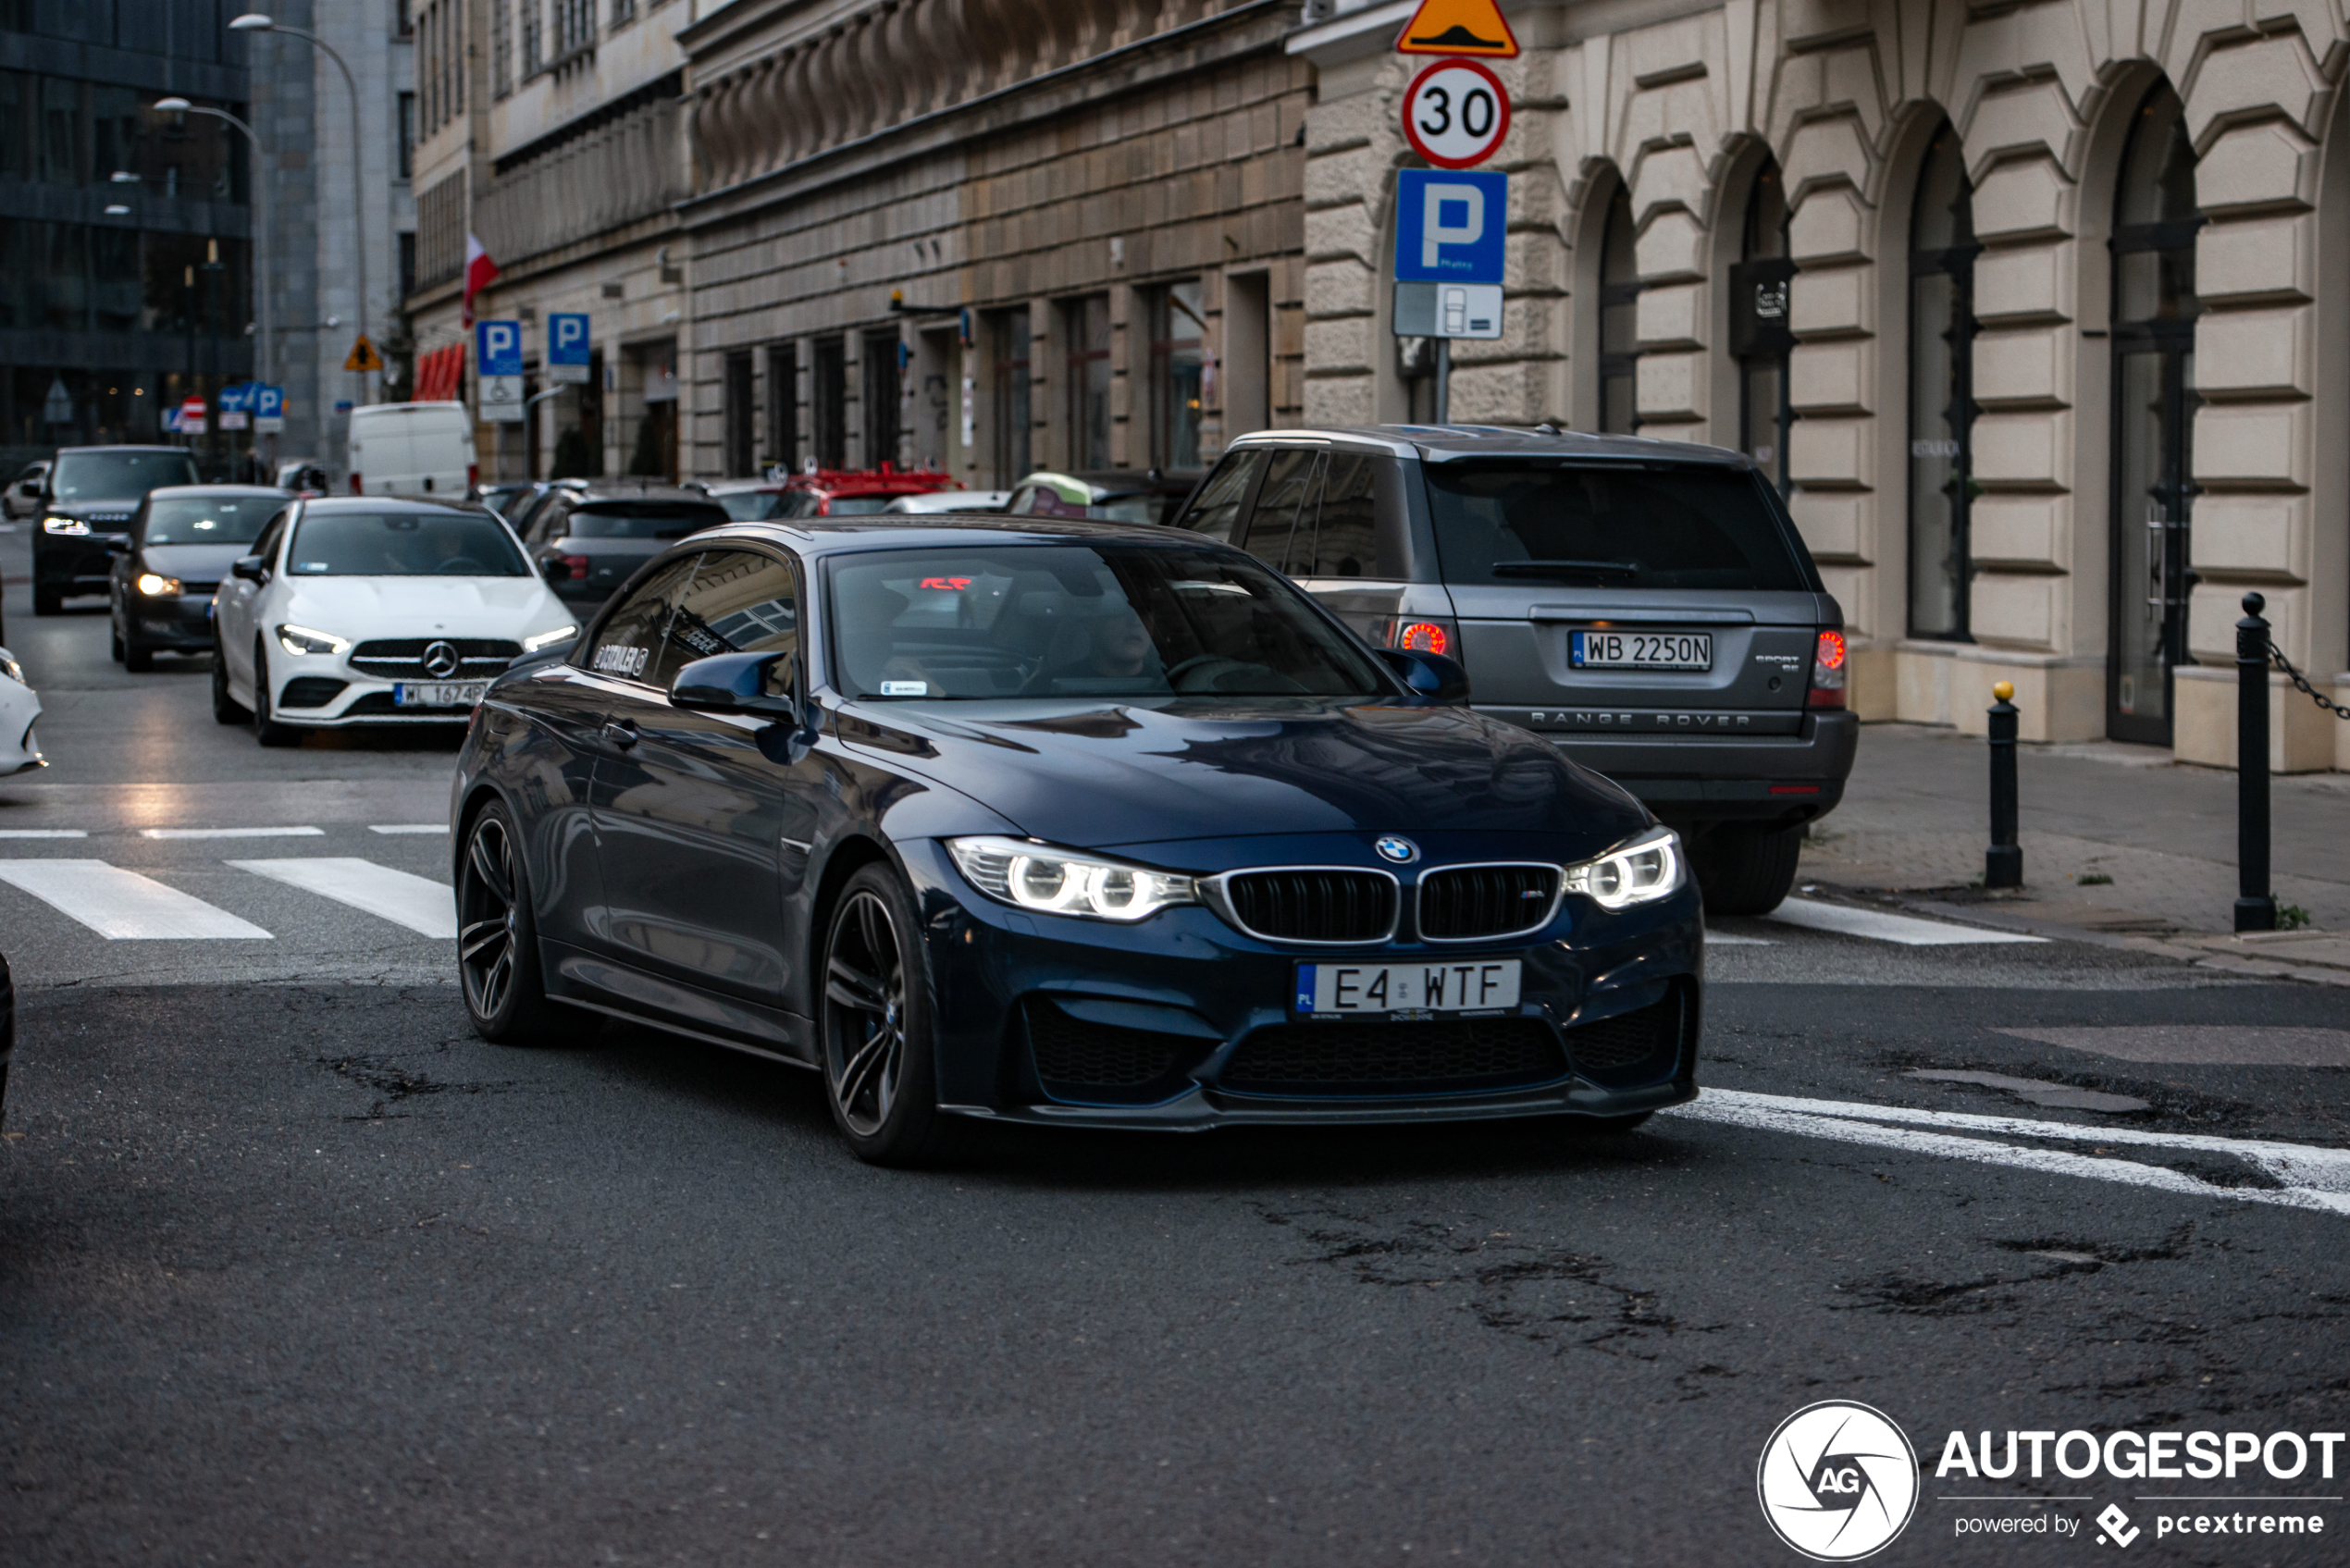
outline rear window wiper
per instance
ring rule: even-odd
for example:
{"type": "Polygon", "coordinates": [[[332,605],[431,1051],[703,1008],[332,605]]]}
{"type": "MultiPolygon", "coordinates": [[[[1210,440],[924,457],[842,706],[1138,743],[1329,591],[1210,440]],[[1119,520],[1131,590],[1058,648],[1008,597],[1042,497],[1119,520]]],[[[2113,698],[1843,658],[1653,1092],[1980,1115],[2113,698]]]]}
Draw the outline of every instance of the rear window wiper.
{"type": "Polygon", "coordinates": [[[1639,564],[1612,562],[1572,560],[1526,560],[1496,562],[1491,569],[1495,577],[1543,577],[1609,576],[1634,578],[1641,572],[1639,564]]]}

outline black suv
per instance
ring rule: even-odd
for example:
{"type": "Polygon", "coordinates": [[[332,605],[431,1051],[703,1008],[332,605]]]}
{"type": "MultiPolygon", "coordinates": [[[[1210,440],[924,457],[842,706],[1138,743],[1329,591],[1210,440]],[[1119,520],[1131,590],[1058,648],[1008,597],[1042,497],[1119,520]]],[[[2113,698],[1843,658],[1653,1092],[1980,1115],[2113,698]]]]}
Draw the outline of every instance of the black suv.
{"type": "Polygon", "coordinates": [[[1544,735],[1572,759],[1614,779],[1684,835],[1711,913],[1766,913],[1785,897],[1794,878],[1803,826],[1837,806],[1854,759],[1859,722],[1846,708],[1844,621],[1776,493],[1744,455],[1712,447],[1498,427],[1416,426],[1269,431],[1238,438],[1176,525],[1237,544],[1284,572],[1374,644],[1447,655],[1466,668],[1476,709],[1544,735]]]}
{"type": "Polygon", "coordinates": [[[524,542],[535,564],[559,599],[584,611],[592,611],[646,562],[686,536],[734,521],[723,506],[699,491],[648,481],[597,480],[555,485],[526,517],[524,542]]]}
{"type": "Polygon", "coordinates": [[[147,493],[160,487],[199,484],[195,463],[188,451],[174,447],[111,446],[60,449],[43,484],[39,527],[32,539],[35,615],[59,614],[63,599],[70,595],[108,593],[112,579],[111,546],[129,542],[130,518],[147,493]]]}

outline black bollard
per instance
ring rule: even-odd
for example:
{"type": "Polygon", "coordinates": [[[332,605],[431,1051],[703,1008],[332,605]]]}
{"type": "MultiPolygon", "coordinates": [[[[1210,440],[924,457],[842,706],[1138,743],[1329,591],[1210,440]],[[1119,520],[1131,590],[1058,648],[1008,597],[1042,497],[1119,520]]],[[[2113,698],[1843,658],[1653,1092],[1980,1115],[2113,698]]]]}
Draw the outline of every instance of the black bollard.
{"type": "Polygon", "coordinates": [[[2018,839],[2019,805],[2016,759],[2019,711],[2011,702],[2012,684],[2001,680],[1993,688],[1996,702],[1988,710],[1991,842],[1986,851],[1985,883],[1986,889],[2019,888],[2022,885],[2022,858],[2018,839]]]}
{"type": "Polygon", "coordinates": [[[2270,834],[2269,770],[2269,713],[2270,624],[2260,616],[2266,601],[2261,594],[2250,591],[2242,598],[2245,617],[2236,623],[2236,661],[2239,680],[2237,741],[2239,784],[2239,896],[2234,904],[2233,929],[2238,932],[2274,931],[2278,913],[2270,884],[2270,834]]]}

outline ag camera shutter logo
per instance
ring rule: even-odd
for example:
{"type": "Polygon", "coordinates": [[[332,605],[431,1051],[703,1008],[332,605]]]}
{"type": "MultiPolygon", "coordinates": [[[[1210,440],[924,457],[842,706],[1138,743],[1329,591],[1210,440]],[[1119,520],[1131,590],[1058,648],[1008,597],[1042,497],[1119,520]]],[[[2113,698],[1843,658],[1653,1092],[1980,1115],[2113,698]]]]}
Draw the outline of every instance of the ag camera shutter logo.
{"type": "Polygon", "coordinates": [[[1850,1401],[1826,1401],[1805,1407],[1783,1421],[1765,1444],[1757,1469],[1758,1496],[1767,1522],[1786,1545],[1812,1561],[1840,1562],[1868,1558],[1898,1537],[1913,1515],[1920,1489],[1920,1468],[1914,1450],[1899,1426],[1874,1408],[1850,1401]]]}

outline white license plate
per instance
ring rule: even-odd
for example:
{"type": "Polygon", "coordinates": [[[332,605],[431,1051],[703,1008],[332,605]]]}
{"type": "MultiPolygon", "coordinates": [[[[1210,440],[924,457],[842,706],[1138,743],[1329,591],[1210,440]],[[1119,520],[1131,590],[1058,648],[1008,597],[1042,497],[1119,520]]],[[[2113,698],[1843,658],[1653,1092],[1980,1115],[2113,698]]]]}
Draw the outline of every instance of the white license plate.
{"type": "Polygon", "coordinates": [[[1302,964],[1296,967],[1294,1009],[1300,1015],[1343,1016],[1515,1009],[1520,1001],[1520,959],[1364,965],[1347,964],[1302,964]]]}
{"type": "Polygon", "coordinates": [[[1711,634],[1577,631],[1571,633],[1571,664],[1577,668],[1614,668],[1710,672],[1713,662],[1713,643],[1711,634]]]}
{"type": "Polygon", "coordinates": [[[394,689],[394,703],[396,708],[431,708],[471,707],[478,703],[486,692],[488,682],[448,682],[444,683],[396,683],[394,689]]]}

